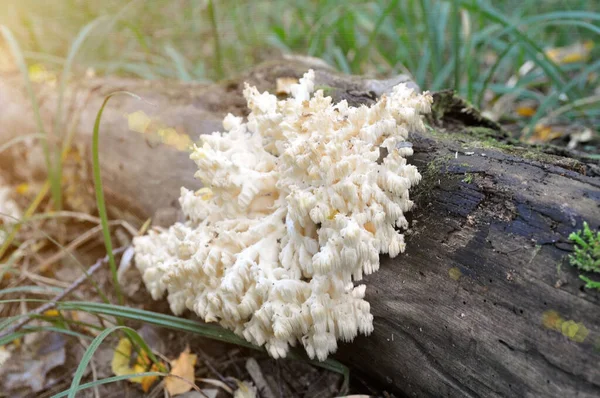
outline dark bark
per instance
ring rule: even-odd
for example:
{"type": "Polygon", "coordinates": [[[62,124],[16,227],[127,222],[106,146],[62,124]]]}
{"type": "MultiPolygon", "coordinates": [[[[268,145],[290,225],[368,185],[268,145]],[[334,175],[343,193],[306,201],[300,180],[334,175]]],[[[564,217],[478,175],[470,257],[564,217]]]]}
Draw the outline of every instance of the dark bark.
{"type": "MultiPolygon", "coordinates": [[[[366,278],[368,296],[375,319],[375,334],[342,345],[337,357],[384,388],[400,394],[431,397],[556,396],[600,396],[600,294],[587,290],[565,258],[573,248],[567,237],[586,221],[595,229],[600,225],[600,181],[597,163],[547,154],[542,149],[510,145],[508,137],[497,125],[480,117],[469,105],[447,93],[438,93],[428,132],[412,137],[416,152],[411,161],[418,166],[425,178],[413,194],[417,203],[407,241],[407,252],[394,259],[383,257],[380,271],[366,278]]],[[[179,186],[199,186],[192,176],[196,168],[186,152],[158,142],[157,135],[129,132],[124,114],[142,110],[158,124],[175,128],[178,133],[192,137],[221,129],[220,122],[227,111],[243,115],[245,106],[241,93],[243,80],[272,91],[277,77],[298,76],[310,66],[318,68],[319,83],[336,98],[346,98],[355,103],[369,103],[390,84],[339,75],[318,64],[296,60],[266,64],[237,79],[217,85],[102,79],[71,85],[67,94],[66,113],[84,154],[89,150],[93,121],[105,95],[116,90],[128,90],[141,96],[153,105],[124,96],[111,99],[102,119],[101,155],[105,188],[111,214],[139,222],[152,215],[157,223],[170,224],[177,218],[179,186]]],[[[0,143],[18,134],[35,131],[31,112],[17,76],[5,76],[0,83],[0,143]]],[[[51,121],[56,102],[55,92],[38,86],[45,121],[51,121]]],[[[16,171],[16,150],[2,158],[1,164],[16,171]]]]}

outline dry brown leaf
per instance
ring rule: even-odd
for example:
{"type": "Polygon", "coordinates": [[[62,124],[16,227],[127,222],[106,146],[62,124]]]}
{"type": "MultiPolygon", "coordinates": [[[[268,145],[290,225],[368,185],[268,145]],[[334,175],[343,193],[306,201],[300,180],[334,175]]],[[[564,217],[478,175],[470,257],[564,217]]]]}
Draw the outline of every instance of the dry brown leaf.
{"type": "Polygon", "coordinates": [[[565,135],[565,129],[558,126],[547,125],[543,124],[537,124],[534,129],[534,133],[528,140],[529,143],[545,143],[561,137],[565,135]]]}
{"type": "Polygon", "coordinates": [[[51,377],[47,376],[52,370],[65,364],[66,356],[66,340],[62,335],[56,334],[38,334],[34,340],[27,345],[27,349],[20,352],[12,351],[11,358],[2,365],[3,377],[3,396],[22,396],[17,391],[29,390],[29,395],[36,396],[51,383],[51,377]]]}
{"type": "Polygon", "coordinates": [[[172,368],[171,369],[170,375],[178,376],[180,377],[167,377],[165,381],[165,387],[171,396],[182,394],[189,391],[193,388],[194,378],[194,367],[196,363],[197,357],[195,354],[190,354],[190,350],[188,346],[180,355],[179,358],[172,361],[171,364],[172,368]]]}

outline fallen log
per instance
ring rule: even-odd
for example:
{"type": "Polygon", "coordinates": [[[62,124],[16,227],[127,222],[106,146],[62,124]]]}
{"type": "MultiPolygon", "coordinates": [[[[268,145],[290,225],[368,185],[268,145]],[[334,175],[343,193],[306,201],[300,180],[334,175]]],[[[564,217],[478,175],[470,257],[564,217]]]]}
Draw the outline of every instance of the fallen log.
{"type": "MultiPolygon", "coordinates": [[[[600,225],[600,176],[598,165],[585,159],[560,156],[538,148],[511,144],[498,125],[482,118],[477,111],[449,92],[435,93],[434,110],[428,121],[431,128],[425,133],[411,136],[416,155],[410,161],[418,166],[424,178],[413,194],[417,204],[412,216],[406,252],[394,259],[383,258],[380,271],[367,277],[367,297],[375,317],[375,333],[341,346],[337,357],[361,375],[379,383],[382,388],[402,395],[431,397],[558,396],[600,396],[600,294],[586,288],[566,259],[572,248],[567,236],[586,221],[595,229],[600,225]]],[[[152,215],[156,224],[169,225],[179,217],[177,200],[180,186],[199,187],[193,177],[196,167],[184,149],[196,136],[220,130],[222,117],[228,112],[243,115],[246,107],[241,94],[244,81],[270,91],[290,77],[297,78],[310,67],[316,69],[318,84],[337,100],[344,98],[355,104],[370,102],[400,80],[380,81],[340,75],[314,60],[295,59],[264,64],[237,79],[213,85],[115,79],[93,79],[70,85],[65,95],[65,132],[74,131],[74,146],[87,164],[93,123],[105,95],[123,89],[143,97],[143,102],[127,96],[112,97],[102,119],[100,159],[110,214],[139,224],[152,215]]],[[[31,106],[18,74],[7,74],[0,81],[0,144],[18,135],[36,132],[31,106]]],[[[43,84],[36,87],[45,126],[52,126],[57,102],[56,90],[43,84]]],[[[24,164],[17,146],[0,157],[0,167],[17,175],[36,164],[24,164]]],[[[93,198],[90,179],[81,178],[76,188],[81,197],[93,198]]],[[[74,209],[83,202],[66,199],[74,209]]]]}

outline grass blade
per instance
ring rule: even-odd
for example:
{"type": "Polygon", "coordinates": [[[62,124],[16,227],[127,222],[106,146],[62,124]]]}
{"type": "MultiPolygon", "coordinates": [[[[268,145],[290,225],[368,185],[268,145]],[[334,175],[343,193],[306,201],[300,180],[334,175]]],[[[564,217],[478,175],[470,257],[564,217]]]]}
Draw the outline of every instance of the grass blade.
{"type": "Polygon", "coordinates": [[[13,342],[13,341],[31,333],[42,332],[53,332],[86,339],[89,339],[90,337],[84,334],[72,331],[67,329],[48,326],[44,326],[42,327],[26,327],[19,331],[11,333],[5,336],[0,336],[0,346],[13,342]]]}
{"type": "Polygon", "coordinates": [[[529,138],[533,132],[536,124],[543,116],[547,109],[555,105],[562,93],[566,93],[569,89],[575,86],[583,80],[587,79],[590,73],[594,72],[600,68],[600,60],[594,63],[583,70],[578,76],[574,78],[560,90],[547,96],[538,108],[536,113],[524,131],[524,137],[529,138]]]}
{"type": "MultiPolygon", "coordinates": [[[[144,373],[129,374],[127,375],[115,376],[79,385],[75,391],[79,392],[86,389],[91,388],[105,384],[107,384],[124,380],[128,380],[134,378],[140,377],[157,376],[167,376],[167,373],[157,372],[142,372],[144,373]]],[[[50,398],[61,398],[65,397],[69,394],[70,390],[68,390],[54,395],[50,398]]]]}
{"type": "Polygon", "coordinates": [[[45,139],[45,135],[38,133],[34,133],[30,134],[20,135],[18,136],[13,138],[2,145],[0,145],[0,153],[1,153],[8,149],[12,146],[20,142],[25,141],[29,139],[35,138],[38,139],[45,139]]]}
{"type": "Polygon", "coordinates": [[[522,47],[527,53],[533,62],[542,69],[558,88],[564,87],[566,79],[563,72],[533,40],[519,30],[516,24],[511,23],[507,18],[490,5],[485,4],[480,0],[473,2],[470,0],[459,0],[464,9],[483,15],[486,19],[499,24],[505,27],[506,31],[515,36],[520,42],[522,47]]]}
{"type": "Polygon", "coordinates": [[[92,154],[92,162],[94,185],[98,210],[101,221],[102,228],[106,251],[109,258],[109,263],[114,286],[118,301],[121,305],[123,302],[123,298],[118,279],[117,271],[117,267],[114,256],[104,195],[101,174],[99,156],[99,134],[101,118],[105,107],[109,99],[115,95],[125,94],[141,100],[140,97],[132,93],[124,91],[117,91],[106,96],[97,114],[93,131],[92,154]]]}
{"type": "Polygon", "coordinates": [[[458,0],[452,0],[452,45],[454,57],[454,89],[457,94],[460,90],[460,81],[461,77],[460,70],[460,25],[461,27],[460,18],[460,6],[458,0]]]}
{"type": "Polygon", "coordinates": [[[31,286],[19,286],[0,290],[0,295],[15,293],[22,293],[27,292],[25,293],[43,294],[54,295],[62,293],[63,289],[57,287],[45,286],[39,286],[33,285],[31,286]]]}
{"type": "Polygon", "coordinates": [[[68,392],[68,398],[75,398],[76,394],[77,394],[80,382],[87,367],[93,356],[100,345],[109,335],[116,331],[121,330],[129,329],[129,331],[135,333],[133,329],[122,326],[114,326],[104,330],[93,340],[81,359],[80,363],[75,371],[71,385],[68,392]]]}
{"type": "Polygon", "coordinates": [[[165,51],[171,59],[175,66],[180,80],[188,82],[193,80],[191,76],[187,70],[185,64],[185,58],[175,48],[170,45],[165,46],[165,51]]]}
{"type": "Polygon", "coordinates": [[[218,30],[215,6],[213,0],[208,0],[208,11],[212,29],[212,33],[214,42],[215,60],[216,63],[215,66],[217,77],[220,81],[224,76],[224,64],[221,44],[218,30]]]}
{"type": "MultiPolygon", "coordinates": [[[[45,130],[41,117],[39,105],[30,80],[28,68],[21,49],[17,41],[11,31],[4,25],[0,25],[0,32],[9,46],[17,65],[19,68],[24,80],[27,93],[33,109],[33,112],[39,134],[42,134],[45,138],[42,142],[45,161],[48,172],[49,180],[51,180],[53,174],[51,164],[51,160],[49,140],[48,134],[45,130]]],[[[0,250],[0,259],[2,256],[2,250],[0,250]]]]}
{"type": "MultiPolygon", "coordinates": [[[[77,310],[97,314],[110,315],[118,318],[134,320],[158,326],[180,331],[189,332],[207,338],[253,349],[255,350],[264,351],[264,348],[256,346],[243,339],[232,332],[219,326],[200,323],[196,321],[164,314],[152,312],[144,310],[111,304],[84,302],[59,302],[56,307],[62,310],[77,310]]],[[[332,359],[328,359],[323,362],[309,360],[305,354],[301,354],[296,351],[290,351],[289,358],[294,359],[303,360],[322,368],[334,371],[343,375],[347,381],[349,375],[349,371],[347,367],[339,362],[332,359]]]]}
{"type": "MultiPolygon", "coordinates": [[[[62,71],[58,93],[57,106],[53,131],[55,137],[60,142],[62,135],[60,131],[62,122],[63,104],[67,81],[70,75],[74,60],[80,48],[93,29],[108,17],[100,17],[84,26],[76,37],[71,46],[62,71]]],[[[56,207],[59,211],[62,207],[62,195],[61,184],[62,166],[61,151],[57,151],[55,162],[55,171],[51,185],[52,196],[56,207]]]]}
{"type": "Polygon", "coordinates": [[[484,80],[483,84],[479,91],[479,95],[476,104],[481,108],[483,104],[483,100],[488,87],[493,77],[503,60],[510,52],[516,43],[517,42],[512,42],[506,46],[505,50],[499,55],[495,63],[493,64],[484,80]]]}

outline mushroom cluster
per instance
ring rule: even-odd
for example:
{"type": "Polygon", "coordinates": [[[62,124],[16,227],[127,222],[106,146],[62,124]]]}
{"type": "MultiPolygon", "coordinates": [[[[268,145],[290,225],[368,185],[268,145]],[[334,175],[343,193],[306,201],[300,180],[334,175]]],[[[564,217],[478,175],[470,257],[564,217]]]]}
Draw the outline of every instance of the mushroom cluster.
{"type": "Polygon", "coordinates": [[[432,97],[428,93],[418,94],[404,84],[395,87],[371,106],[350,107],[344,100],[336,104],[320,90],[314,92],[314,73],[311,69],[291,90],[291,96],[284,100],[246,85],[244,93],[251,114],[245,119],[228,114],[222,123],[225,131],[203,136],[191,155],[199,170],[195,175],[205,186],[196,191],[181,188],[180,204],[188,220],[164,230],[154,230],[134,241],[136,263],[153,298],[159,299],[167,292],[172,312],[179,314],[189,308],[207,322],[216,322],[257,345],[264,345],[272,357],[285,357],[289,347],[301,342],[309,357],[324,360],[337,349],[337,340],[352,341],[358,333],[369,334],[373,329],[373,319],[365,294],[366,285],[354,285],[365,275],[378,271],[381,252],[393,257],[406,249],[401,229],[408,227],[405,214],[414,205],[409,198],[409,189],[420,181],[420,175],[415,166],[407,164],[406,157],[412,155],[412,146],[406,141],[409,132],[423,130],[422,114],[430,111],[432,97]]]}

